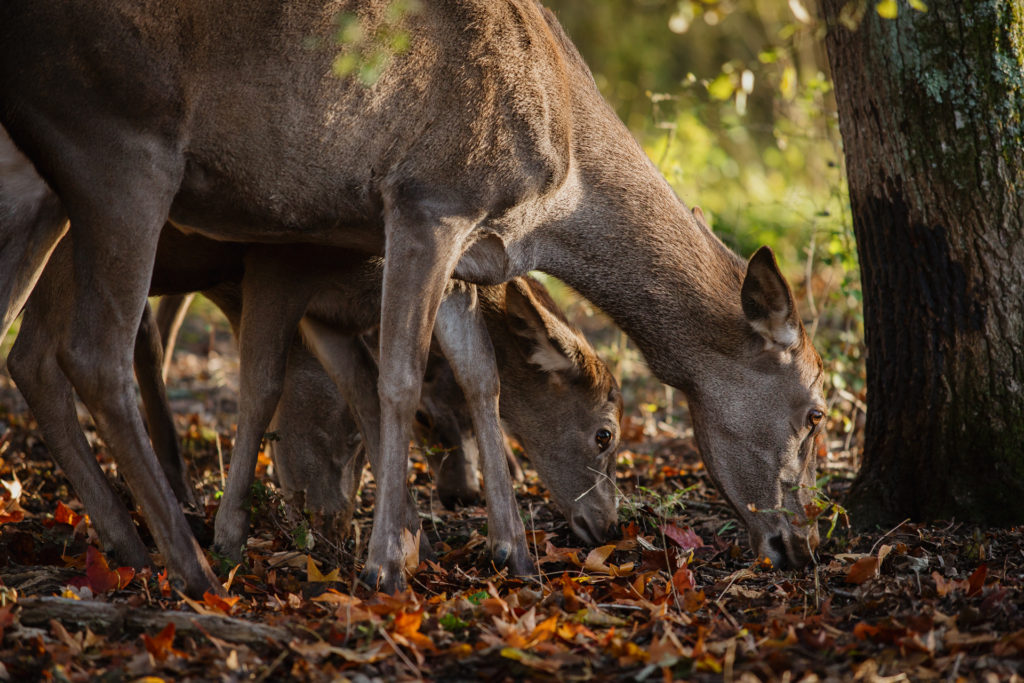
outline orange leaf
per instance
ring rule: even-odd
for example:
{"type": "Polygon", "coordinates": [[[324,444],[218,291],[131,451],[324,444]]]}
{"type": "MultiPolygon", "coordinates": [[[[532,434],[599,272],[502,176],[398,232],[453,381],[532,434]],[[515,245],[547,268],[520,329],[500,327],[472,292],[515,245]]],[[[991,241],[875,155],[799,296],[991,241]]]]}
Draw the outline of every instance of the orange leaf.
{"type": "Polygon", "coordinates": [[[171,589],[168,577],[167,569],[164,569],[157,577],[159,588],[162,596],[167,598],[171,597],[171,589]]]}
{"type": "Polygon", "coordinates": [[[24,511],[20,509],[16,509],[11,511],[0,511],[0,524],[11,523],[16,523],[22,521],[24,517],[24,511]]]}
{"type": "Polygon", "coordinates": [[[987,577],[987,564],[982,564],[972,573],[968,580],[968,585],[967,596],[974,596],[980,594],[984,586],[986,575],[987,577]]]}
{"type": "Polygon", "coordinates": [[[146,634],[142,634],[142,639],[146,649],[157,661],[164,661],[168,655],[173,654],[179,656],[184,656],[184,653],[173,648],[173,643],[175,632],[175,627],[174,623],[169,623],[156,635],[151,637],[146,634]]]}
{"type": "Polygon", "coordinates": [[[134,569],[127,567],[122,567],[115,570],[111,570],[104,555],[93,547],[89,546],[86,553],[86,577],[90,588],[94,594],[100,594],[125,587],[134,577],[134,569]]]}
{"type": "Polygon", "coordinates": [[[55,520],[60,523],[67,524],[73,527],[77,525],[83,516],[76,513],[65,505],[62,501],[59,501],[54,516],[55,520]]]}
{"type": "Polygon", "coordinates": [[[396,614],[394,624],[396,633],[407,637],[418,632],[422,622],[423,610],[411,613],[403,612],[396,614]]]}
{"type": "Polygon", "coordinates": [[[532,646],[549,639],[556,632],[558,619],[557,614],[551,616],[543,621],[534,628],[529,639],[529,645],[532,646]]]}
{"type": "Polygon", "coordinates": [[[853,630],[853,633],[856,638],[860,640],[865,640],[874,636],[879,632],[879,628],[868,624],[862,621],[856,624],[853,630]]]}
{"type": "Polygon", "coordinates": [[[235,604],[240,600],[240,596],[233,596],[225,598],[209,592],[204,592],[203,601],[208,607],[214,611],[219,612],[225,615],[230,615],[235,604]]]}
{"type": "Polygon", "coordinates": [[[673,574],[672,580],[673,585],[678,593],[682,595],[688,591],[692,591],[695,587],[695,580],[692,573],[685,564],[681,567],[673,574]]]}
{"type": "Polygon", "coordinates": [[[877,571],[879,564],[878,558],[873,556],[869,556],[860,559],[856,561],[849,571],[846,578],[846,582],[856,584],[861,584],[874,577],[877,571]]]}

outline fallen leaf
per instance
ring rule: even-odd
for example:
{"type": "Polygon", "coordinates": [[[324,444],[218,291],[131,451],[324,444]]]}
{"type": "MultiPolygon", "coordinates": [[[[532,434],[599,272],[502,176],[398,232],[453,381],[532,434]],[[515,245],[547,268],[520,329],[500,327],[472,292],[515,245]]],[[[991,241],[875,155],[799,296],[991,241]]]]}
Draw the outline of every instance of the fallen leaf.
{"type": "Polygon", "coordinates": [[[659,527],[663,534],[685,552],[704,546],[703,540],[689,527],[681,528],[670,522],[659,527]]]}
{"type": "Polygon", "coordinates": [[[402,536],[402,544],[404,560],[404,564],[403,568],[407,576],[412,576],[416,571],[419,566],[420,529],[414,535],[407,529],[403,529],[402,536]]]}
{"type": "Polygon", "coordinates": [[[170,655],[174,655],[184,657],[186,654],[173,648],[173,642],[175,634],[175,624],[172,622],[166,625],[159,633],[151,637],[144,633],[141,637],[148,653],[156,660],[162,662],[170,655]]]}
{"type": "Polygon", "coordinates": [[[307,581],[312,583],[335,582],[340,582],[340,568],[335,569],[326,575],[320,572],[311,556],[307,556],[307,581]]]}
{"type": "Polygon", "coordinates": [[[58,501],[58,504],[54,514],[55,521],[72,526],[72,527],[77,526],[78,522],[82,520],[83,516],[76,513],[65,505],[62,501],[58,501]]]}
{"type": "Polygon", "coordinates": [[[876,575],[879,564],[879,558],[872,556],[862,558],[856,562],[851,567],[845,579],[847,583],[857,584],[861,584],[872,578],[876,575]]]}
{"type": "Polygon", "coordinates": [[[967,595],[970,597],[980,594],[984,586],[986,575],[987,577],[987,564],[981,564],[971,575],[968,580],[968,586],[967,595]]]}
{"type": "Polygon", "coordinates": [[[104,555],[92,546],[88,546],[86,553],[86,577],[88,585],[94,594],[101,594],[128,586],[135,574],[134,569],[127,567],[120,567],[115,570],[111,570],[104,555]]]}
{"type": "Polygon", "coordinates": [[[230,615],[233,610],[234,606],[241,598],[238,596],[223,597],[209,592],[204,592],[203,597],[203,601],[213,612],[225,615],[230,615]]]}

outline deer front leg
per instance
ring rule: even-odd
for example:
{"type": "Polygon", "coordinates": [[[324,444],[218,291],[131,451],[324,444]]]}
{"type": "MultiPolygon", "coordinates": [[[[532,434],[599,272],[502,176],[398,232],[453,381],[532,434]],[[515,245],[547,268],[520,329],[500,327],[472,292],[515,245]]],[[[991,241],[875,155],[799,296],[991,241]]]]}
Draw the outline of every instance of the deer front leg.
{"type": "Polygon", "coordinates": [[[249,529],[251,493],[260,445],[280,399],[283,389],[289,348],[295,338],[298,325],[309,299],[309,291],[294,279],[289,280],[290,267],[280,273],[275,259],[256,254],[247,260],[242,299],[242,312],[239,330],[240,376],[240,408],[238,428],[225,490],[215,518],[214,533],[214,549],[236,562],[240,562],[249,529]]]}
{"type": "Polygon", "coordinates": [[[164,349],[152,310],[147,302],[135,343],[134,360],[135,370],[150,435],[158,460],[178,500],[189,508],[197,508],[193,490],[182,455],[172,413],[168,401],[162,372],[164,349]]]}
{"type": "Polygon", "coordinates": [[[365,584],[388,593],[405,587],[402,506],[395,504],[409,494],[406,476],[412,422],[418,404],[435,317],[445,289],[473,223],[463,218],[439,218],[424,209],[406,213],[400,208],[392,208],[386,218],[386,239],[380,334],[380,364],[378,386],[381,411],[381,466],[374,474],[377,481],[378,495],[367,561],[361,577],[365,584]]]}
{"type": "Polygon", "coordinates": [[[515,575],[535,574],[535,566],[529,554],[524,528],[514,496],[498,409],[499,397],[499,378],[491,340],[480,316],[475,286],[456,282],[440,307],[434,333],[465,396],[475,431],[482,463],[488,518],[488,538],[493,560],[498,567],[507,566],[515,575]]]}

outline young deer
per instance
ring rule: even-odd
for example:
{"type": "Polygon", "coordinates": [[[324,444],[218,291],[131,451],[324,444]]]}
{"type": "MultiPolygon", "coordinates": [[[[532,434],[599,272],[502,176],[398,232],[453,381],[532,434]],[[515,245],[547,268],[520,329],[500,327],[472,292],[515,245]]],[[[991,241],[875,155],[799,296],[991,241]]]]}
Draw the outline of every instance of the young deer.
{"type": "MultiPolygon", "coordinates": [[[[347,461],[355,455],[343,430],[353,419],[343,413],[352,405],[370,435],[378,433],[377,425],[364,423],[378,419],[373,386],[351,384],[375,373],[375,363],[365,356],[353,336],[376,328],[382,271],[379,259],[328,253],[307,247],[275,248],[272,263],[265,247],[251,246],[243,270],[239,248],[180,233],[169,226],[160,241],[154,268],[153,293],[175,293],[201,286],[225,313],[238,335],[241,352],[242,406],[236,455],[260,438],[269,425],[251,417],[276,410],[287,387],[295,404],[284,409],[288,419],[313,428],[305,412],[319,415],[319,428],[334,427],[324,436],[306,436],[278,416],[277,425],[288,431],[275,450],[283,488],[319,503],[316,507],[332,516],[336,525],[346,526],[361,464],[347,461]],[[340,345],[356,357],[335,361],[336,350],[310,330],[313,351],[330,363],[364,363],[346,376],[343,368],[335,372],[345,397],[335,408],[332,404],[339,396],[324,385],[323,372],[292,339],[286,321],[304,313],[312,319],[305,324],[333,336],[347,336],[340,345]],[[341,458],[306,441],[325,437],[340,448],[341,458]],[[343,481],[341,498],[329,502],[324,481],[333,483],[343,481]],[[311,305],[298,294],[313,291],[311,305]],[[349,268],[339,271],[336,264],[348,261],[349,268]],[[341,474],[325,478],[324,471],[341,474]]],[[[554,501],[581,540],[594,544],[608,539],[616,533],[614,469],[622,406],[617,383],[582,334],[569,324],[544,287],[531,277],[521,277],[502,285],[479,288],[482,310],[501,379],[500,418],[524,447],[554,501]]],[[[460,423],[460,428],[446,430],[445,441],[455,449],[453,457],[432,461],[439,478],[439,494],[449,504],[479,497],[475,458],[463,457],[477,450],[471,433],[462,428],[472,411],[457,382],[447,380],[452,368],[439,354],[433,364],[433,381],[426,383],[423,403],[430,417],[460,423]]],[[[161,345],[150,325],[142,325],[137,343],[136,368],[151,427],[171,421],[162,388],[160,356],[137,351],[161,345]]],[[[175,445],[162,441],[157,453],[172,483],[186,481],[175,445]]],[[[244,454],[232,462],[232,470],[243,471],[244,454]]],[[[56,267],[67,251],[60,247],[54,261],[56,267]]],[[[372,451],[373,437],[362,437],[372,451]]],[[[225,494],[222,506],[234,504],[225,494]]]]}
{"type": "MultiPolygon", "coordinates": [[[[803,566],[811,560],[818,534],[803,513],[816,472],[812,444],[823,417],[822,368],[770,249],[762,248],[746,264],[724,246],[678,199],[598,92],[593,77],[555,19],[534,0],[453,0],[424,4],[398,20],[408,42],[371,85],[331,72],[338,53],[335,18],[343,11],[357,18],[366,37],[390,29],[387,0],[264,0],[205,3],[116,0],[102,2],[6,0],[0,7],[0,122],[56,195],[74,227],[74,275],[67,290],[53,294],[74,302],[45,325],[53,360],[39,359],[31,404],[48,438],[64,439],[64,461],[88,459],[49,404],[69,404],[72,388],[78,390],[137,497],[170,569],[194,592],[217,587],[152,453],[132,395],[131,350],[145,302],[158,236],[166,219],[218,239],[270,243],[302,242],[358,249],[385,256],[380,321],[380,500],[407,498],[406,452],[435,321],[451,277],[492,285],[536,269],[556,275],[606,312],[638,345],[655,375],[686,393],[706,468],[749,529],[754,550],[779,565],[803,566]]],[[[0,298],[7,320],[60,231],[37,210],[53,196],[46,191],[4,229],[10,234],[0,256],[0,298]]],[[[402,586],[404,507],[378,504],[363,578],[389,591],[402,586]]],[[[533,571],[521,521],[492,528],[502,560],[517,574],[533,571]]],[[[509,476],[498,469],[488,504],[514,518],[509,476]]],[[[110,532],[126,533],[130,522],[125,512],[110,521],[110,532]]]]}

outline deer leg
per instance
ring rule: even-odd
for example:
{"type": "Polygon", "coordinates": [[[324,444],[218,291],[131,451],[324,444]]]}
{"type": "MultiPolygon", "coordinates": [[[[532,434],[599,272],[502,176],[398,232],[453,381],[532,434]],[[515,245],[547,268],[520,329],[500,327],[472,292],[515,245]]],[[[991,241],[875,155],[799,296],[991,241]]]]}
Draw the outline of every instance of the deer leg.
{"type": "Polygon", "coordinates": [[[135,344],[134,355],[135,370],[151,440],[159,462],[176,497],[183,504],[193,509],[197,506],[182,455],[172,413],[168,401],[162,373],[164,350],[151,307],[146,303],[135,344]]]}
{"type": "Polygon", "coordinates": [[[441,449],[427,448],[427,458],[435,477],[438,495],[443,505],[450,510],[460,505],[478,504],[481,499],[477,444],[471,421],[466,416],[465,399],[446,360],[439,354],[433,354],[428,362],[427,379],[424,384],[420,405],[428,417],[426,438],[429,445],[437,444],[441,449]]]}
{"type": "MultiPolygon", "coordinates": [[[[382,470],[380,443],[380,404],[377,395],[377,366],[359,338],[340,331],[307,315],[300,324],[303,337],[313,353],[323,365],[352,409],[358,427],[363,435],[363,442],[375,479],[382,470]]],[[[388,504],[400,508],[397,516],[402,520],[402,526],[414,534],[421,528],[415,503],[406,489],[400,499],[388,499],[388,504]]],[[[433,557],[433,553],[425,534],[420,534],[420,552],[422,556],[433,557]]]]}
{"type": "Polygon", "coordinates": [[[53,318],[66,301],[61,294],[70,278],[70,244],[59,249],[27,302],[20,331],[8,358],[9,370],[37,420],[51,455],[64,472],[89,514],[105,551],[119,564],[140,568],[149,564],[149,556],[129,513],[101,469],[79,425],[71,386],[52,352],[52,329],[59,324],[53,318]]]}
{"type": "Polygon", "coordinates": [[[162,296],[156,314],[156,326],[159,333],[163,351],[163,363],[161,369],[161,378],[166,382],[178,333],[195,295],[190,294],[162,296]]]}
{"type": "Polygon", "coordinates": [[[401,506],[394,504],[408,495],[407,478],[408,448],[413,418],[417,408],[437,309],[473,223],[463,218],[438,217],[425,207],[393,207],[385,216],[386,237],[380,334],[381,343],[378,388],[381,411],[381,467],[374,473],[378,488],[378,503],[375,508],[367,561],[361,576],[363,583],[389,593],[405,586],[401,506]]]}
{"type": "Polygon", "coordinates": [[[303,292],[300,284],[275,275],[273,260],[247,261],[247,273],[243,283],[242,312],[239,330],[240,374],[240,408],[238,429],[225,491],[216,515],[214,529],[214,548],[235,562],[240,562],[249,528],[251,492],[254,481],[256,463],[262,440],[282,394],[289,348],[295,338],[297,327],[308,301],[308,293],[303,292]]]}
{"type": "Polygon", "coordinates": [[[535,573],[535,566],[529,554],[524,528],[514,495],[498,411],[499,395],[499,378],[491,340],[480,316],[475,286],[457,283],[441,305],[433,331],[465,396],[476,434],[484,477],[484,485],[488,516],[488,538],[493,560],[497,566],[508,566],[513,573],[521,576],[535,573]]]}
{"type": "Polygon", "coordinates": [[[61,196],[72,223],[74,276],[70,294],[75,307],[66,326],[53,331],[52,338],[58,339],[57,361],[93,416],[99,430],[146,519],[171,574],[192,594],[221,590],[196,541],[151,446],[136,403],[132,373],[132,350],[146,300],[158,238],[181,174],[181,159],[150,137],[133,137],[130,130],[120,130],[117,139],[105,139],[100,131],[90,149],[70,147],[62,149],[61,196]],[[102,159],[102,169],[93,168],[96,159],[102,159]]]}

